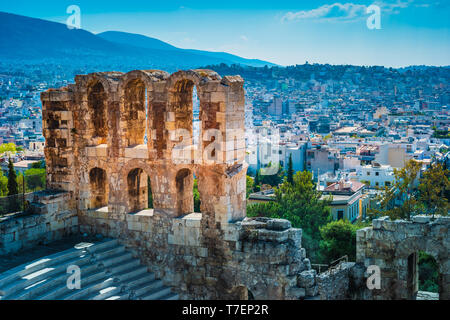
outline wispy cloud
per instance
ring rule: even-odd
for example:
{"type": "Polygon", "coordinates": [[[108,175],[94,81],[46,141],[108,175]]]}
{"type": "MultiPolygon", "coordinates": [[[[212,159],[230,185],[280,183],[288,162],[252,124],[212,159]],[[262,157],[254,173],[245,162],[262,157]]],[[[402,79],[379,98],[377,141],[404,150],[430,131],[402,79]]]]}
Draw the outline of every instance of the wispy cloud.
{"type": "Polygon", "coordinates": [[[283,16],[282,21],[314,20],[345,20],[354,19],[361,16],[361,15],[365,14],[366,6],[352,3],[346,3],[344,4],[338,3],[328,5],[324,5],[318,8],[310,10],[304,10],[296,12],[288,12],[283,16]]]}
{"type": "MultiPolygon", "coordinates": [[[[368,6],[355,3],[338,3],[328,4],[324,5],[315,9],[298,11],[296,12],[287,12],[282,18],[282,22],[306,20],[321,21],[345,21],[343,22],[355,21],[367,17],[366,10],[368,6]]],[[[406,8],[412,4],[415,0],[398,0],[394,1],[376,1],[372,4],[378,5],[384,13],[398,14],[400,9],[406,8]]]]}

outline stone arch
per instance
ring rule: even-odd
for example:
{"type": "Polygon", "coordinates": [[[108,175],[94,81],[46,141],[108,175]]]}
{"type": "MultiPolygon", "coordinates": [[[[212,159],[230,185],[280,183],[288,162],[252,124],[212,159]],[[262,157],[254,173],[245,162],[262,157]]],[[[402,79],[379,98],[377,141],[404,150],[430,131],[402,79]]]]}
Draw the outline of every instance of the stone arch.
{"type": "Polygon", "coordinates": [[[90,195],[89,204],[89,208],[94,209],[103,207],[108,205],[109,185],[107,179],[107,174],[105,170],[99,167],[95,167],[89,170],[89,185],[90,195]]]}
{"type": "Polygon", "coordinates": [[[125,102],[124,113],[121,114],[122,118],[122,121],[126,123],[126,131],[124,137],[125,146],[132,146],[142,144],[144,144],[146,130],[147,106],[147,89],[144,83],[140,79],[135,79],[128,82],[125,88],[125,94],[124,98],[125,102]]]}
{"type": "Polygon", "coordinates": [[[122,77],[119,83],[120,108],[120,119],[121,125],[119,129],[125,131],[120,135],[124,138],[122,142],[124,147],[139,145],[145,143],[144,135],[147,135],[147,142],[149,139],[148,125],[151,120],[149,118],[150,114],[148,112],[153,85],[150,77],[146,72],[139,70],[135,70],[127,73],[122,77]]]}
{"type": "Polygon", "coordinates": [[[395,257],[399,276],[398,281],[406,284],[406,288],[400,289],[400,298],[413,299],[417,293],[418,289],[418,252],[421,251],[431,255],[437,263],[439,270],[439,298],[442,299],[448,298],[449,293],[449,289],[445,279],[449,276],[445,274],[445,266],[449,264],[448,251],[442,243],[432,239],[428,239],[425,235],[421,236],[409,237],[399,242],[396,248],[395,257]]]}
{"type": "Polygon", "coordinates": [[[219,104],[211,107],[210,96],[208,86],[213,82],[217,82],[221,79],[219,75],[212,70],[198,70],[178,71],[170,76],[167,82],[167,91],[169,95],[167,127],[171,130],[170,135],[171,142],[170,151],[176,146],[182,148],[187,151],[183,153],[185,160],[179,163],[200,163],[205,145],[203,142],[203,132],[210,128],[219,129],[216,119],[216,114],[219,110],[219,104]],[[193,127],[192,123],[193,117],[193,91],[195,87],[200,102],[199,111],[199,131],[196,138],[193,137],[193,127]],[[193,147],[193,140],[199,141],[198,146],[193,147]],[[208,114],[214,115],[209,117],[208,114]]]}
{"type": "MultiPolygon", "coordinates": [[[[89,87],[93,84],[99,82],[101,83],[105,91],[109,93],[113,91],[113,87],[108,78],[107,79],[107,74],[103,73],[92,73],[90,74],[77,76],[75,80],[77,85],[79,88],[80,92],[84,93],[85,95],[87,92],[89,87]]],[[[87,100],[87,95],[86,98],[87,100]]]]}
{"type": "Polygon", "coordinates": [[[174,85],[173,89],[170,93],[169,104],[169,109],[173,116],[171,120],[173,120],[173,130],[170,134],[173,143],[172,150],[177,149],[177,154],[173,155],[178,163],[188,163],[186,164],[194,163],[196,155],[193,144],[193,93],[195,82],[190,79],[185,78],[177,81],[174,85]]]}
{"type": "Polygon", "coordinates": [[[143,159],[131,159],[123,163],[122,163],[118,170],[120,177],[122,177],[124,182],[125,180],[126,182],[126,177],[129,172],[130,171],[135,168],[139,168],[143,170],[149,177],[155,176],[157,173],[152,165],[147,161],[143,159]]]}
{"type": "Polygon", "coordinates": [[[127,177],[127,187],[128,207],[128,211],[131,213],[139,211],[148,208],[148,176],[143,169],[139,168],[134,168],[128,172],[127,177]]]}
{"type": "Polygon", "coordinates": [[[192,213],[194,208],[193,205],[193,174],[191,170],[187,168],[183,168],[178,171],[175,178],[176,192],[176,212],[177,216],[183,215],[185,214],[192,213]]]}
{"type": "Polygon", "coordinates": [[[92,132],[91,136],[98,141],[97,145],[107,143],[108,131],[108,96],[104,86],[101,81],[92,81],[88,86],[87,91],[87,98],[88,108],[90,115],[91,120],[89,126],[92,132]]]}

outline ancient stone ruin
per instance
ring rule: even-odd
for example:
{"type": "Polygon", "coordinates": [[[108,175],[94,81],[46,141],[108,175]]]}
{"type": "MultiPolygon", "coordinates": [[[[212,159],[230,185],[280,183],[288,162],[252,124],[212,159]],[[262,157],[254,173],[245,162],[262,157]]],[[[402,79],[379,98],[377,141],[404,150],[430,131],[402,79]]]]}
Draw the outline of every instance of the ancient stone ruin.
{"type": "Polygon", "coordinates": [[[417,291],[417,274],[414,255],[419,249],[431,253],[441,265],[440,299],[449,299],[448,227],[450,219],[444,217],[410,222],[374,221],[373,227],[359,230],[357,240],[357,262],[343,262],[328,271],[319,274],[313,269],[305,251],[301,246],[302,230],[293,228],[288,220],[261,218],[246,218],[246,174],[244,130],[244,98],[243,81],[240,76],[221,76],[210,70],[181,71],[171,74],[156,70],[126,72],[110,72],[76,76],[74,85],[42,93],[44,135],[46,139],[47,191],[30,200],[34,215],[10,219],[0,224],[0,254],[7,254],[40,243],[45,243],[77,233],[114,238],[129,249],[160,279],[183,299],[412,299],[417,291]],[[372,291],[366,287],[367,267],[376,263],[381,269],[381,289],[372,291]],[[194,86],[200,100],[198,137],[193,137],[193,98],[194,86]],[[200,212],[194,212],[193,190],[194,176],[197,180],[201,203],[200,212]]]}

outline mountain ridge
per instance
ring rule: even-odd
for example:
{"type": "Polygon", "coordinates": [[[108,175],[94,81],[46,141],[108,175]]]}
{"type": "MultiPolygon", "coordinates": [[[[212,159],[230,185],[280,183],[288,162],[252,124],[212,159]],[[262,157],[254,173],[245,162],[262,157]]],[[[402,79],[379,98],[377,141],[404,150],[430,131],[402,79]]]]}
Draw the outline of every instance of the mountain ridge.
{"type": "Polygon", "coordinates": [[[219,53],[190,49],[181,49],[157,39],[138,34],[132,34],[124,32],[111,31],[102,33],[97,35],[82,29],[69,29],[65,24],[8,13],[0,12],[0,58],[7,60],[14,60],[22,62],[35,61],[62,63],[72,63],[76,65],[94,64],[100,68],[115,68],[117,71],[136,68],[161,68],[171,70],[175,70],[183,68],[194,68],[209,64],[240,64],[244,66],[270,66],[275,64],[255,59],[247,59],[225,53],[219,53]],[[153,47],[149,47],[149,43],[153,43],[153,47]]]}

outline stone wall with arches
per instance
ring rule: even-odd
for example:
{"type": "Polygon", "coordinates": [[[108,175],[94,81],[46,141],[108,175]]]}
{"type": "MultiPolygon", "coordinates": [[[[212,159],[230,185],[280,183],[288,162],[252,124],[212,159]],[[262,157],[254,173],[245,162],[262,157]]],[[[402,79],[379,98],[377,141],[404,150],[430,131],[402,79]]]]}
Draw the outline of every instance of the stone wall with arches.
{"type": "Polygon", "coordinates": [[[76,76],[75,83],[57,90],[53,89],[42,94],[44,121],[43,131],[47,141],[45,151],[48,168],[48,187],[73,192],[80,210],[94,209],[93,198],[100,197],[90,171],[96,167],[104,170],[108,190],[106,202],[100,201],[112,215],[123,215],[135,210],[136,206],[129,201],[127,192],[129,171],[135,169],[142,170],[150,179],[154,211],[174,217],[191,212],[190,194],[194,176],[199,178],[199,193],[203,199],[202,208],[217,221],[226,222],[245,217],[245,190],[239,189],[245,179],[245,174],[231,176],[227,174],[230,170],[245,173],[244,106],[243,80],[238,76],[221,77],[212,70],[195,70],[179,71],[173,74],[157,70],[135,70],[127,73],[103,72],[76,76]],[[193,88],[197,89],[200,105],[200,127],[198,145],[193,145],[193,88]],[[177,179],[177,174],[183,169],[190,172],[186,179],[177,179]],[[229,181],[241,179],[240,183],[231,184],[235,190],[229,190],[229,181]],[[218,211],[219,202],[227,205],[218,211]],[[203,174],[214,171],[215,175],[203,174]]]}
{"type": "Polygon", "coordinates": [[[42,93],[44,121],[43,130],[47,141],[45,152],[48,170],[48,188],[66,190],[71,196],[78,219],[80,232],[101,234],[119,239],[135,250],[154,272],[186,298],[248,297],[247,289],[258,298],[289,298],[289,285],[295,282],[295,273],[298,268],[303,269],[304,250],[289,254],[286,250],[258,266],[258,259],[263,259],[269,246],[274,253],[279,245],[289,247],[292,252],[298,249],[298,231],[291,230],[289,238],[277,238],[278,231],[272,231],[274,239],[265,239],[258,246],[257,237],[247,241],[247,228],[240,224],[246,216],[246,177],[244,125],[244,98],[243,81],[240,76],[220,76],[212,70],[195,70],[179,71],[171,75],[160,70],[135,70],[127,73],[107,72],[76,76],[75,83],[63,88],[42,93]],[[193,145],[193,97],[194,87],[199,101],[199,128],[197,144],[193,145]],[[194,213],[193,188],[195,176],[201,201],[200,212],[194,213]],[[293,255],[299,259],[289,274],[277,274],[293,255]],[[245,243],[250,266],[239,270],[242,258],[239,252],[245,243]],[[248,271],[257,268],[266,269],[266,275],[256,273],[250,282],[248,271]],[[282,283],[281,288],[269,281],[270,277],[282,283]],[[148,209],[150,192],[153,206],[148,209]],[[274,240],[270,245],[265,242],[274,240]]]}
{"type": "Polygon", "coordinates": [[[419,251],[425,252],[433,257],[439,267],[439,299],[450,300],[450,239],[449,235],[450,217],[414,216],[411,221],[398,220],[390,221],[388,217],[373,220],[372,227],[362,229],[357,231],[357,261],[365,266],[375,265],[380,268],[381,289],[372,289],[371,296],[375,299],[387,300],[394,299],[415,299],[418,289],[417,283],[418,277],[418,262],[417,255],[419,251]]]}

